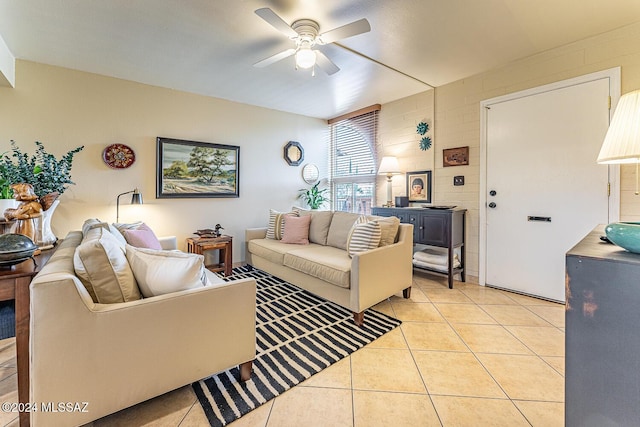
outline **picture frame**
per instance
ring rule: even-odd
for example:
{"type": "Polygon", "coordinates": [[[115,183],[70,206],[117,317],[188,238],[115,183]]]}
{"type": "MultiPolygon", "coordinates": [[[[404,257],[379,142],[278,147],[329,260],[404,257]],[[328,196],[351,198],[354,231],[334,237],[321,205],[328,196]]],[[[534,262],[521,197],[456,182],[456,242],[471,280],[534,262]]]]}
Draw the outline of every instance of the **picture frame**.
{"type": "Polygon", "coordinates": [[[423,171],[406,172],[406,189],[409,202],[427,203],[431,203],[432,197],[432,170],[427,170],[423,171]],[[417,185],[422,185],[418,192],[417,185]]]}
{"type": "Polygon", "coordinates": [[[469,148],[468,146],[462,147],[447,149],[443,149],[443,167],[460,166],[469,164],[469,148]]]}
{"type": "Polygon", "coordinates": [[[239,198],[240,152],[240,147],[206,142],[192,141],[161,137],[157,137],[156,182],[156,198],[239,198]]]}

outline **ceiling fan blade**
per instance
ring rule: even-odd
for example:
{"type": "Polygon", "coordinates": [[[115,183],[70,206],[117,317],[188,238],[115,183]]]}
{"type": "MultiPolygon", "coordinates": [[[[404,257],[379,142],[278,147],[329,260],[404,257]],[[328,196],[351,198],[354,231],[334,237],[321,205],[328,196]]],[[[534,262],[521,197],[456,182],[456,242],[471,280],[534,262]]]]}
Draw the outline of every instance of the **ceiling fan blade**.
{"type": "Polygon", "coordinates": [[[298,36],[298,33],[294,30],[279,16],[269,8],[261,8],[256,10],[255,9],[255,13],[272,26],[279,31],[285,35],[290,38],[294,38],[298,36]]]}
{"type": "Polygon", "coordinates": [[[295,54],[296,50],[292,48],[276,54],[260,61],[254,64],[253,66],[258,68],[262,68],[272,64],[295,54]]]}
{"type": "Polygon", "coordinates": [[[319,67],[329,75],[333,75],[341,69],[327,57],[324,53],[319,50],[315,50],[316,56],[316,62],[319,67]]]}
{"type": "Polygon", "coordinates": [[[325,44],[333,43],[333,42],[367,32],[369,32],[371,29],[370,25],[367,19],[363,18],[359,20],[334,29],[319,35],[320,40],[325,44]]]}

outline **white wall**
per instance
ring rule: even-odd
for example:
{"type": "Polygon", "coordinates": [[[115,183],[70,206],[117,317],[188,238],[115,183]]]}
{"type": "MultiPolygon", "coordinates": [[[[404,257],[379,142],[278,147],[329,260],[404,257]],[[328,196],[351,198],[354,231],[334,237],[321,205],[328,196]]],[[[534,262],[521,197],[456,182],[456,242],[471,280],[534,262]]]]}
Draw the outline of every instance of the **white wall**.
{"type": "Polygon", "coordinates": [[[0,37],[0,86],[9,86],[13,87],[15,84],[15,58],[10,51],[6,45],[2,37],[0,37]]]}
{"type": "MultiPolygon", "coordinates": [[[[545,52],[478,75],[437,88],[435,92],[436,116],[436,197],[439,202],[463,206],[468,209],[467,224],[467,241],[468,273],[477,277],[479,259],[478,254],[483,249],[479,247],[479,193],[480,173],[479,169],[480,123],[480,101],[507,94],[619,66],[623,69],[621,94],[640,88],[640,22],[632,25],[545,52]],[[470,166],[442,168],[442,149],[460,146],[470,146],[470,166]],[[454,187],[451,180],[454,174],[465,175],[465,186],[454,187]]],[[[621,185],[621,220],[640,220],[640,197],[633,195],[634,167],[623,165],[621,185]]]]}
{"type": "MultiPolygon", "coordinates": [[[[385,156],[396,156],[403,172],[434,170],[435,135],[434,126],[434,90],[429,90],[424,92],[389,103],[383,104],[379,116],[379,133],[378,162],[385,156]],[[419,122],[426,122],[430,129],[425,135],[431,137],[433,142],[431,148],[424,151],[419,148],[419,142],[422,136],[417,134],[416,129],[419,122]]],[[[392,177],[393,196],[407,196],[405,174],[392,177]]],[[[385,176],[379,176],[377,182],[376,198],[378,207],[385,203],[387,195],[386,190],[387,186],[385,176]]]]}
{"type": "Polygon", "coordinates": [[[288,165],[283,158],[283,148],[289,140],[299,141],[305,150],[305,163],[316,162],[321,170],[321,177],[326,177],[326,122],[316,119],[87,73],[25,61],[16,61],[16,88],[0,87],[0,153],[8,150],[11,138],[27,153],[34,153],[36,139],[43,142],[48,151],[59,157],[71,149],[84,144],[85,149],[75,157],[71,178],[77,183],[61,196],[61,203],[53,218],[52,225],[57,237],[64,237],[69,230],[79,229],[85,218],[95,217],[108,222],[115,222],[117,194],[139,187],[146,203],[142,206],[129,206],[129,196],[121,196],[120,221],[143,219],[160,235],[176,235],[183,248],[185,239],[198,229],[211,228],[218,222],[225,228],[225,233],[234,236],[234,263],[244,259],[244,228],[267,225],[269,208],[284,210],[296,204],[297,190],[306,186],[301,176],[302,166],[294,167],[288,165]],[[156,140],[159,136],[240,146],[240,198],[172,199],[155,199],[156,140]],[[129,169],[111,170],[102,161],[102,150],[111,143],[124,143],[135,151],[136,161],[129,169]]]}

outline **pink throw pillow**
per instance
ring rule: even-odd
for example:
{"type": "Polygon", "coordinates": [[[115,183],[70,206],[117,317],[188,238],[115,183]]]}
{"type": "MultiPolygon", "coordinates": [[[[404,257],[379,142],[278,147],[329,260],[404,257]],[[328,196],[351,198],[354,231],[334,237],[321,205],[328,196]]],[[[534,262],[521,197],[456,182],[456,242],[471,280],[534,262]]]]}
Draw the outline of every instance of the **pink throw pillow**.
{"type": "Polygon", "coordinates": [[[147,225],[143,223],[136,229],[132,229],[124,230],[124,237],[128,244],[135,247],[153,249],[158,250],[162,250],[162,247],[158,239],[154,233],[147,225]]]}
{"type": "Polygon", "coordinates": [[[309,228],[311,219],[311,215],[303,216],[300,217],[292,215],[286,215],[284,221],[284,229],[281,241],[282,243],[297,244],[309,244],[309,228]]]}

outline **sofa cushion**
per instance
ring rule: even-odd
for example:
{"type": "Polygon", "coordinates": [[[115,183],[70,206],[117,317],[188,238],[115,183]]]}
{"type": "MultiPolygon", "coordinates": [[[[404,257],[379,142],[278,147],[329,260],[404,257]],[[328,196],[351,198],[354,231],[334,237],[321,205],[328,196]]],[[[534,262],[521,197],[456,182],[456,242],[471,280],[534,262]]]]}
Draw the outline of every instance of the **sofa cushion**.
{"type": "Polygon", "coordinates": [[[309,229],[309,241],[312,243],[316,243],[322,245],[327,245],[327,237],[333,215],[332,211],[307,210],[295,207],[293,211],[297,212],[299,216],[311,216],[311,221],[309,229]]]}
{"type": "Polygon", "coordinates": [[[92,229],[92,228],[99,227],[103,224],[106,224],[96,218],[91,218],[86,220],[85,220],[82,226],[82,232],[83,238],[88,232],[88,231],[92,229]]]}
{"type": "Polygon", "coordinates": [[[370,221],[368,222],[360,223],[356,222],[353,226],[348,238],[348,242],[347,244],[349,256],[351,257],[355,254],[377,248],[379,246],[381,237],[381,225],[376,221],[370,221]]]}
{"type": "Polygon", "coordinates": [[[204,286],[208,283],[204,265],[204,257],[200,255],[173,251],[165,251],[142,248],[126,245],[126,257],[135,277],[143,297],[150,297],[204,286]]]}
{"type": "Polygon", "coordinates": [[[347,251],[347,241],[351,230],[354,224],[361,216],[361,215],[353,213],[336,211],[333,215],[327,237],[327,245],[347,251]]]}
{"type": "Polygon", "coordinates": [[[312,276],[343,288],[350,288],[351,259],[348,255],[346,251],[330,246],[314,245],[310,245],[302,248],[293,249],[284,255],[284,265],[293,269],[312,276]]]}
{"type": "MultiPolygon", "coordinates": [[[[284,263],[284,254],[299,246],[293,246],[289,244],[283,243],[279,240],[274,240],[264,238],[266,239],[253,239],[247,242],[248,251],[252,254],[265,259],[276,264],[283,265],[284,263]]],[[[314,244],[310,244],[310,246],[315,246],[314,244]]]]}
{"type": "Polygon", "coordinates": [[[108,304],[112,303],[125,302],[142,299],[132,271],[126,258],[124,248],[112,234],[101,226],[88,231],[82,242],[76,249],[74,255],[74,268],[77,275],[95,302],[108,304]]]}
{"type": "Polygon", "coordinates": [[[281,212],[271,209],[270,210],[269,221],[266,235],[266,239],[281,240],[286,215],[297,215],[297,212],[281,212]]]}
{"type": "Polygon", "coordinates": [[[309,227],[311,219],[311,216],[306,216],[300,217],[292,215],[287,215],[284,225],[283,234],[281,241],[282,243],[293,244],[298,244],[309,245],[309,227]]]}

